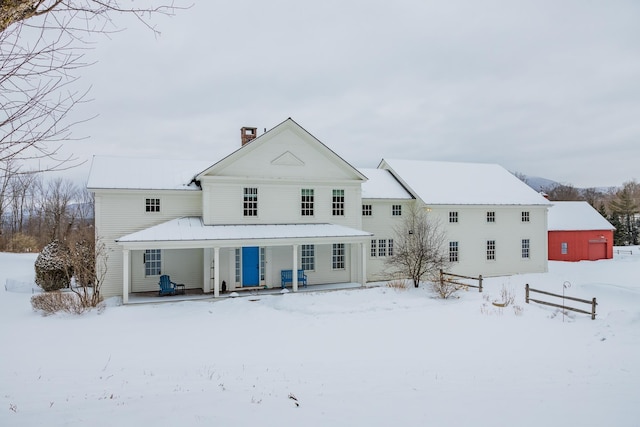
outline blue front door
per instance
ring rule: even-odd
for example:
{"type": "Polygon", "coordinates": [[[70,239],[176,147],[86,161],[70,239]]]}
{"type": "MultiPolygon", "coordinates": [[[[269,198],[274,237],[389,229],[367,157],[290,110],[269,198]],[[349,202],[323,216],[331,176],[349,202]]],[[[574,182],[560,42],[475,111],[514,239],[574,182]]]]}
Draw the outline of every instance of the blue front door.
{"type": "Polygon", "coordinates": [[[242,247],[242,286],[246,287],[259,286],[259,247],[242,247]]]}

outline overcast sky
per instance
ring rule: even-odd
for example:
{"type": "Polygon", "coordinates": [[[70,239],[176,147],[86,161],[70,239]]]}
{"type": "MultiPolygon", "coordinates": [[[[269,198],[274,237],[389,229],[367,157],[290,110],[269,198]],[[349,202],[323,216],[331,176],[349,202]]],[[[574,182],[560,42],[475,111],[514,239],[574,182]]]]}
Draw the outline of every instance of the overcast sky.
{"type": "MultiPolygon", "coordinates": [[[[86,141],[68,143],[65,149],[88,161],[95,154],[217,160],[239,147],[242,125],[270,129],[290,116],[355,167],[375,167],[382,158],[397,158],[498,163],[508,169],[581,187],[619,185],[640,175],[640,1],[430,1],[424,0],[364,1],[236,0],[232,2],[194,0],[193,8],[156,21],[162,36],[157,38],[137,22],[118,18],[126,30],[107,38],[99,38],[88,58],[99,62],[82,71],[82,84],[91,85],[93,102],[82,107],[81,114],[100,116],[75,128],[75,136],[90,136],[86,141]]],[[[67,174],[86,178],[89,164],[67,174]]]]}

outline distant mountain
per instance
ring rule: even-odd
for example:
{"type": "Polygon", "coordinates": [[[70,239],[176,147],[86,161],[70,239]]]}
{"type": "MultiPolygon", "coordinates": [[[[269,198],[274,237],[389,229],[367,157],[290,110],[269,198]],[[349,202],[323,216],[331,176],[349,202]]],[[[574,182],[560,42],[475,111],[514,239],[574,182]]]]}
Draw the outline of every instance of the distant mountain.
{"type": "Polygon", "coordinates": [[[533,176],[526,176],[526,182],[530,187],[539,192],[548,189],[549,189],[561,184],[557,182],[549,179],[533,176]]]}

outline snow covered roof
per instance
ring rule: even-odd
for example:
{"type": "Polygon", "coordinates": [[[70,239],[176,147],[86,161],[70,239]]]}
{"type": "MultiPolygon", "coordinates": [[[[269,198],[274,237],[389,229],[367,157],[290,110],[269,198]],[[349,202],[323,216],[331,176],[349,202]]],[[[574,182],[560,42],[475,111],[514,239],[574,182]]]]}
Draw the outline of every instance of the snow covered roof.
{"type": "Polygon", "coordinates": [[[195,160],[129,158],[113,156],[94,156],[87,185],[91,189],[136,189],[159,190],[198,190],[198,187],[190,183],[195,175],[206,167],[210,165],[209,161],[195,160]]]}
{"type": "Polygon", "coordinates": [[[496,164],[445,162],[432,161],[383,159],[378,168],[390,169],[393,173],[406,187],[427,204],[442,205],[547,205],[551,203],[541,195],[501,166],[496,164]]]}
{"type": "Polygon", "coordinates": [[[381,169],[365,168],[359,168],[359,171],[369,179],[362,184],[362,199],[412,199],[411,195],[393,176],[389,171],[381,169]]]}
{"type": "Polygon", "coordinates": [[[553,231],[568,231],[591,230],[614,230],[615,228],[596,210],[587,201],[560,201],[554,202],[548,213],[548,230],[553,231]]]}
{"type": "Polygon", "coordinates": [[[149,242],[182,242],[205,241],[237,241],[278,239],[283,240],[289,239],[346,238],[365,238],[371,236],[371,233],[340,225],[324,223],[316,224],[260,224],[238,225],[205,225],[201,217],[182,217],[124,236],[116,241],[120,243],[149,242]]]}

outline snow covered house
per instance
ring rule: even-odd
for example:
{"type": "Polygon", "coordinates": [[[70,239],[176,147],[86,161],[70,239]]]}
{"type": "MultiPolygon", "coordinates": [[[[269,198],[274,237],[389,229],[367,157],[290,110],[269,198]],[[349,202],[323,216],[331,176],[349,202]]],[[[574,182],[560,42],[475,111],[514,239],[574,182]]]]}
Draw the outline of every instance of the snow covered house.
{"type": "Polygon", "coordinates": [[[549,211],[548,243],[549,260],[566,261],[596,260],[613,258],[613,233],[615,229],[605,218],[586,201],[554,201],[552,207],[549,211]]]}
{"type": "MultiPolygon", "coordinates": [[[[382,160],[378,169],[356,169],[290,118],[258,137],[255,128],[243,128],[241,147],[218,162],[132,159],[94,156],[87,187],[95,194],[96,235],[107,247],[109,256],[106,276],[102,290],[105,296],[121,295],[126,304],[131,293],[158,291],[159,274],[169,274],[172,280],[217,296],[221,291],[281,286],[282,272],[304,270],[308,285],[351,282],[362,283],[383,279],[384,263],[393,252],[394,226],[401,221],[410,204],[419,202],[433,217],[450,219],[446,223],[454,271],[466,274],[495,275],[546,270],[546,210],[549,202],[497,165],[452,164],[382,160]],[[449,221],[455,212],[456,222],[449,221]],[[482,188],[491,184],[492,191],[482,188]]],[[[297,291],[299,277],[293,273],[288,286],[297,291]]]]}
{"type": "Polygon", "coordinates": [[[450,271],[454,273],[473,276],[493,276],[520,273],[547,272],[547,212],[550,202],[501,166],[493,164],[444,162],[408,160],[383,159],[378,168],[389,171],[411,194],[426,211],[430,218],[444,228],[448,239],[450,271]]]}

